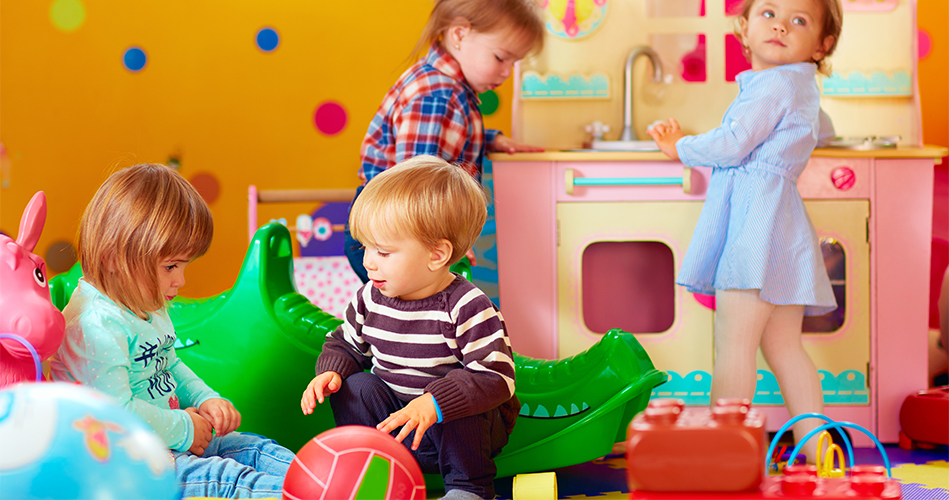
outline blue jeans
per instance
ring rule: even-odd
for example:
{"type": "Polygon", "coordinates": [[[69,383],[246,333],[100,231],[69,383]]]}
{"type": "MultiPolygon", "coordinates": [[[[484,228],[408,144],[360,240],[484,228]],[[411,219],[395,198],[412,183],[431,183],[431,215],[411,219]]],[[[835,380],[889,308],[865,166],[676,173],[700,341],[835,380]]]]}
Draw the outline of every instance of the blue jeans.
{"type": "MultiPolygon", "coordinates": [[[[344,235],[345,239],[344,246],[344,253],[347,257],[352,268],[363,283],[369,282],[368,274],[363,265],[363,260],[365,252],[363,245],[352,237],[350,230],[349,221],[347,216],[347,221],[344,228],[344,235]]],[[[353,201],[350,205],[350,211],[354,202],[366,185],[362,185],[357,188],[353,201]]]]}
{"type": "MultiPolygon", "coordinates": [[[[414,430],[402,441],[418,462],[423,473],[438,473],[442,475],[446,492],[455,489],[460,489],[486,499],[495,498],[494,480],[497,470],[494,459],[508,442],[508,433],[498,407],[485,413],[434,424],[424,434],[418,450],[410,450],[415,434],[414,430]]],[[[400,400],[391,389],[378,376],[368,372],[358,372],[344,379],[341,388],[330,396],[330,403],[337,426],[350,425],[363,425],[373,427],[391,414],[405,407],[407,403],[400,400]]],[[[392,432],[394,437],[401,429],[392,432]]]]}
{"type": "Polygon", "coordinates": [[[284,478],[295,455],[272,440],[255,434],[233,432],[222,437],[213,437],[203,456],[197,456],[189,452],[173,451],[178,479],[182,489],[182,497],[251,498],[281,498],[284,478]]]}

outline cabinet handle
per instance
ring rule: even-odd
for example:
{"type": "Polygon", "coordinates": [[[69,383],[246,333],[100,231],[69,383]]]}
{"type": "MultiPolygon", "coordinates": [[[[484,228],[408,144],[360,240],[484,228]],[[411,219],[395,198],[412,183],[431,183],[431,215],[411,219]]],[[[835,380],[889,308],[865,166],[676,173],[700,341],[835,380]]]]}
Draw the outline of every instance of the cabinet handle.
{"type": "Polygon", "coordinates": [[[691,194],[691,190],[693,170],[689,167],[683,167],[683,175],[680,177],[614,177],[592,178],[576,177],[574,169],[570,168],[565,170],[565,178],[566,192],[569,196],[574,194],[574,186],[621,186],[625,185],[636,186],[677,185],[682,185],[684,194],[691,194]]]}

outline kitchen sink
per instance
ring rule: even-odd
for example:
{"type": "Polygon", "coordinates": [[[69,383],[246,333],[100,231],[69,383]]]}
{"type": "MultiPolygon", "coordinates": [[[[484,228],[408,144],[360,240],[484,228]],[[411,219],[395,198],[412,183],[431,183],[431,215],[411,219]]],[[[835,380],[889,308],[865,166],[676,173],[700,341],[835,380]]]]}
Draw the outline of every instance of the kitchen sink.
{"type": "Polygon", "coordinates": [[[617,141],[596,141],[592,141],[590,149],[608,151],[659,151],[657,144],[652,140],[617,141]]]}

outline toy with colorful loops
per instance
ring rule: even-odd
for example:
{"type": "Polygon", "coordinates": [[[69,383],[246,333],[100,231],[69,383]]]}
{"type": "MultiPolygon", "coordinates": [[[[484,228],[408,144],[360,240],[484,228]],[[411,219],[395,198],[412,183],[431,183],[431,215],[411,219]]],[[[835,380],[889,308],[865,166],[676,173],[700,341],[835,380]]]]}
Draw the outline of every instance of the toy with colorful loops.
{"type": "Polygon", "coordinates": [[[655,500],[664,499],[737,499],[776,498],[862,499],[867,498],[902,499],[900,483],[890,477],[889,460],[880,442],[862,426],[848,422],[836,422],[824,415],[806,414],[791,419],[781,427],[766,450],[765,415],[751,407],[749,400],[721,399],[710,409],[686,409],[683,401],[676,399],[654,399],[629,425],[627,448],[627,479],[631,499],[655,500]],[[782,474],[768,476],[768,457],[774,456],[780,438],[795,422],[805,418],[818,418],[827,422],[803,437],[793,450],[782,474]],[[860,430],[876,443],[885,465],[855,465],[850,440],[845,433],[841,433],[851,466],[847,472],[844,449],[833,442],[827,430],[846,428],[860,430]],[[819,456],[816,465],[794,464],[803,443],[812,438],[818,439],[819,456]]]}

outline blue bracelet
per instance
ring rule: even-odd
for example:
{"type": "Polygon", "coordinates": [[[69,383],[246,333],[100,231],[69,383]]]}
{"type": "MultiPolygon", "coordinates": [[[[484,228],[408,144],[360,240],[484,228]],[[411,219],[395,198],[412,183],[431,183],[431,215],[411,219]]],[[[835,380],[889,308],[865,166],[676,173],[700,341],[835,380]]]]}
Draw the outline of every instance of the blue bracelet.
{"type": "Polygon", "coordinates": [[[443,416],[440,407],[437,402],[433,396],[432,398],[435,408],[437,416],[437,419],[436,423],[441,423],[443,420],[443,416]]]}

